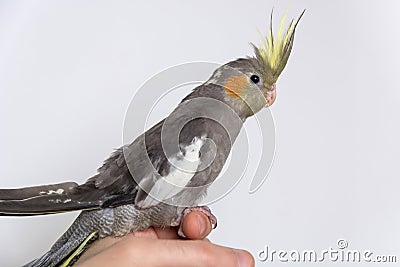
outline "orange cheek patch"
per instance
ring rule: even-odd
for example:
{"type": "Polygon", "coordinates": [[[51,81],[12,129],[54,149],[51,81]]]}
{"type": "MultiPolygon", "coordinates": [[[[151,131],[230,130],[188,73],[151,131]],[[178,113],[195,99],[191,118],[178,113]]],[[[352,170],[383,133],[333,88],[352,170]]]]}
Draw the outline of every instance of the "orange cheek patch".
{"type": "Polygon", "coordinates": [[[248,85],[248,80],[246,76],[242,75],[243,76],[233,76],[229,78],[225,81],[224,88],[224,89],[229,96],[238,98],[244,91],[246,86],[248,85]]]}

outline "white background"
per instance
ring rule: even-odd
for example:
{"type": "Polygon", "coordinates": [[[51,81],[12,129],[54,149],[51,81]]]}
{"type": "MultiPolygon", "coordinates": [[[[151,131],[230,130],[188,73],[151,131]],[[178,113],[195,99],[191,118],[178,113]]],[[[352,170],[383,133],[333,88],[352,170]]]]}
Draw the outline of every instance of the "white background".
{"type": "MultiPolygon", "coordinates": [[[[273,249],[296,250],[313,249],[317,251],[336,247],[338,238],[347,239],[350,249],[369,250],[381,255],[396,255],[400,261],[399,154],[400,75],[398,65],[400,61],[399,12],[400,4],[396,1],[292,1],[289,17],[297,17],[305,7],[307,12],[299,25],[293,51],[287,67],[278,82],[278,98],[272,109],[276,124],[276,158],[268,180],[255,194],[248,194],[249,178],[245,178],[233,192],[211,207],[219,219],[219,226],[210,237],[215,243],[248,249],[254,255],[266,245],[273,249]]],[[[225,3],[213,1],[161,1],[137,4],[132,1],[0,1],[0,187],[7,188],[74,180],[83,183],[111,152],[122,144],[122,131],[125,112],[136,89],[151,76],[167,67],[185,62],[198,61],[226,62],[252,53],[249,42],[259,43],[258,29],[266,33],[271,9],[275,7],[275,23],[289,5],[289,1],[230,1],[225,3]]],[[[0,218],[1,249],[0,266],[20,265],[44,253],[70,224],[77,213],[27,218],[0,218]]],[[[257,262],[257,266],[283,266],[282,264],[257,262]]],[[[310,265],[295,263],[290,266],[306,266],[310,265]]]]}

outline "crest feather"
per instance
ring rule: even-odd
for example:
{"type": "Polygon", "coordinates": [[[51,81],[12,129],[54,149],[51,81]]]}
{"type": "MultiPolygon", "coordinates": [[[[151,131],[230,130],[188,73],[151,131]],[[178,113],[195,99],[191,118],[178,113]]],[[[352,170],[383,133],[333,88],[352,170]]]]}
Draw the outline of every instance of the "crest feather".
{"type": "Polygon", "coordinates": [[[287,10],[281,20],[277,36],[274,36],[272,26],[272,22],[273,12],[271,12],[270,27],[268,32],[267,37],[261,35],[262,39],[262,44],[258,47],[254,46],[255,53],[257,58],[262,64],[264,69],[272,72],[272,82],[276,82],[277,79],[285,67],[292,49],[295,31],[298,23],[303,15],[305,11],[305,9],[301,14],[298,19],[294,20],[292,19],[286,31],[284,33],[284,28],[286,20],[288,14],[288,10],[287,10]]]}

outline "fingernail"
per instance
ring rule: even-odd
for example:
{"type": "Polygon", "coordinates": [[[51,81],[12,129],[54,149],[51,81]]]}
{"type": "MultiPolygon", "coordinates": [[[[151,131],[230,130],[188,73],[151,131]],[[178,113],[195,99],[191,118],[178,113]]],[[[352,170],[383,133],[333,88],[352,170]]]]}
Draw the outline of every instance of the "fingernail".
{"type": "Polygon", "coordinates": [[[251,267],[252,265],[252,261],[250,257],[249,259],[249,254],[246,252],[242,250],[238,250],[234,249],[235,254],[236,254],[238,265],[240,267],[251,267]]]}
{"type": "Polygon", "coordinates": [[[203,237],[206,235],[207,227],[205,220],[203,216],[197,214],[196,217],[197,215],[198,220],[197,220],[199,225],[200,231],[200,236],[203,237]]]}

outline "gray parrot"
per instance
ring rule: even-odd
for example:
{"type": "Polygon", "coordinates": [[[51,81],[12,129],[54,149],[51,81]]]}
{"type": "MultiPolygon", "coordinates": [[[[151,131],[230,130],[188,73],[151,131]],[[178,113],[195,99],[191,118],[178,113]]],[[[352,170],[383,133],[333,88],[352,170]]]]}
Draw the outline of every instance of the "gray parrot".
{"type": "Polygon", "coordinates": [[[297,20],[292,20],[288,28],[284,30],[285,15],[282,20],[278,34],[274,36],[272,30],[272,22],[267,36],[259,47],[253,45],[255,56],[238,59],[225,64],[215,70],[209,79],[186,96],[168,117],[158,123],[130,143],[118,149],[105,161],[96,174],[81,185],[74,182],[14,189],[0,189],[0,216],[28,216],[82,210],[80,214],[69,228],[44,255],[24,266],[71,266],[93,241],[108,236],[121,236],[150,227],[160,227],[179,226],[184,216],[192,209],[197,209],[207,214],[211,222],[216,226],[216,219],[207,207],[196,207],[205,196],[208,187],[217,177],[225,164],[234,142],[247,118],[274,103],[276,96],[276,82],[287,62],[292,49],[296,27],[304,11],[297,20]]]}

